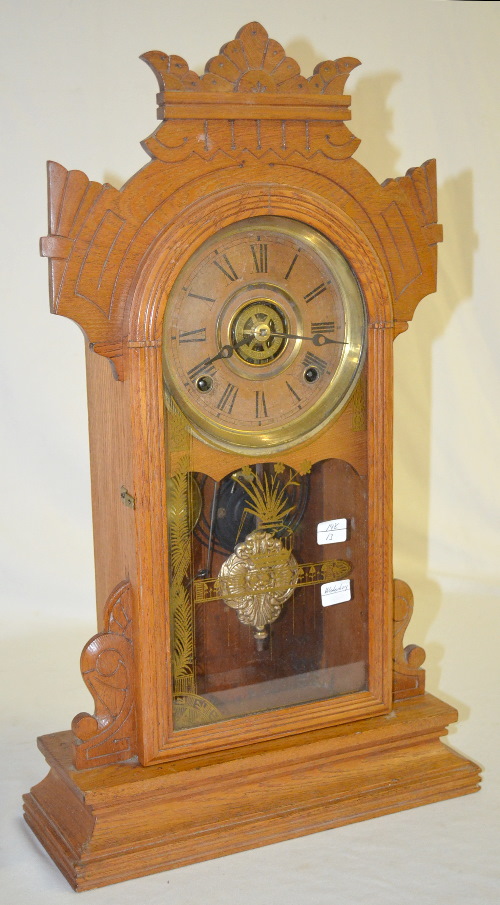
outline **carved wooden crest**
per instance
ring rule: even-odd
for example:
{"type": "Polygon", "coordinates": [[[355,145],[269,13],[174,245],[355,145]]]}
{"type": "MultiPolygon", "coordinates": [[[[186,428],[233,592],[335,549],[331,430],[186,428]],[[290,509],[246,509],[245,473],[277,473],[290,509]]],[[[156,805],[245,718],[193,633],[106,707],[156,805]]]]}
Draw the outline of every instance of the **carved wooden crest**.
{"type": "Polygon", "coordinates": [[[233,157],[245,150],[259,157],[272,150],[281,160],[298,153],[308,157],[320,151],[330,158],[339,159],[350,157],[360,143],[342,123],[350,118],[350,97],[342,94],[349,72],[361,63],[356,59],[349,57],[319,63],[310,79],[302,76],[297,62],[286,54],[282,46],[270,37],[260,23],[254,22],[243,27],[232,41],[224,45],[218,55],[209,60],[201,77],[192,72],[183,58],[152,50],[142,56],[155,73],[160,87],[158,117],[166,122],[142,144],[150,155],[166,161],[185,159],[192,151],[208,158],[221,151],[233,157]],[[183,120],[185,133],[181,144],[175,142],[175,126],[178,119],[183,120]]]}

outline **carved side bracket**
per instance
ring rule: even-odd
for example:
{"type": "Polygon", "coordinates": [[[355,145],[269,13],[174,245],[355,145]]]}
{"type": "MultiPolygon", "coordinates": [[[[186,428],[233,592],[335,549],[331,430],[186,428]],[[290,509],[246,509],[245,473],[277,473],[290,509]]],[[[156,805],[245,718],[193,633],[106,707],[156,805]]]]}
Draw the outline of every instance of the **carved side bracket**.
{"type": "Polygon", "coordinates": [[[95,712],[93,716],[87,713],[78,713],[72,721],[72,730],[75,736],[74,759],[76,768],[80,769],[127,760],[136,755],[135,713],[133,687],[133,646],[131,634],[131,585],[127,582],[123,582],[117,586],[108,599],[105,610],[104,623],[105,630],[91,638],[81,654],[81,669],[83,678],[95,701],[95,712]]]}
{"type": "Polygon", "coordinates": [[[123,379],[123,351],[121,327],[113,323],[113,305],[116,301],[115,283],[121,260],[120,256],[113,257],[111,251],[123,244],[126,222],[119,210],[121,194],[110,185],[91,182],[83,172],[76,170],[69,171],[59,164],[49,160],[47,166],[49,213],[49,234],[40,240],[40,255],[49,258],[49,287],[51,312],[72,318],[79,324],[90,339],[94,350],[109,358],[118,379],[123,379]],[[65,290],[67,281],[72,285],[72,295],[69,301],[65,290]],[[72,261],[78,262],[74,273],[70,273],[72,261]]]}
{"type": "Polygon", "coordinates": [[[408,585],[403,581],[396,579],[394,583],[394,637],[393,660],[393,699],[398,700],[417,695],[423,694],[425,690],[425,671],[420,668],[425,659],[425,651],[417,645],[410,645],[404,646],[404,635],[409,624],[413,611],[413,594],[408,585]]]}
{"type": "Polygon", "coordinates": [[[119,226],[120,218],[113,214],[109,207],[119,197],[119,192],[110,185],[91,182],[83,172],[76,170],[69,171],[59,164],[49,160],[47,166],[49,213],[49,235],[40,240],[40,255],[50,258],[50,303],[52,313],[58,313],[61,286],[67,262],[86,223],[94,220],[96,210],[103,212],[96,222],[95,236],[89,236],[87,255],[93,254],[93,274],[95,286],[91,287],[91,276],[89,271],[79,283],[79,293],[83,299],[87,297],[104,319],[109,320],[109,302],[103,281],[105,267],[110,244],[109,239],[114,242],[119,226]],[[96,295],[95,289],[101,290],[96,295]]]}
{"type": "Polygon", "coordinates": [[[387,203],[381,210],[378,230],[389,265],[389,276],[394,298],[394,313],[396,335],[406,329],[405,323],[412,319],[417,303],[428,294],[436,290],[437,268],[437,244],[443,240],[443,228],[437,221],[437,191],[436,160],[425,161],[420,167],[410,169],[404,177],[386,180],[381,188],[387,195],[387,203]]]}

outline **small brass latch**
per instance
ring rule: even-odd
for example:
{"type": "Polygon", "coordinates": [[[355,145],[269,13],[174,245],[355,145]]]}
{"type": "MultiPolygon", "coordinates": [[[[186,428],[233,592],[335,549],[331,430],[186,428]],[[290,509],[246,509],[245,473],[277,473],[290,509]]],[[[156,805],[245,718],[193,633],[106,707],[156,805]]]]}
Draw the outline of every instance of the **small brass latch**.
{"type": "Polygon", "coordinates": [[[127,490],[125,486],[122,486],[120,492],[121,498],[125,506],[134,509],[135,507],[135,499],[127,490]]]}

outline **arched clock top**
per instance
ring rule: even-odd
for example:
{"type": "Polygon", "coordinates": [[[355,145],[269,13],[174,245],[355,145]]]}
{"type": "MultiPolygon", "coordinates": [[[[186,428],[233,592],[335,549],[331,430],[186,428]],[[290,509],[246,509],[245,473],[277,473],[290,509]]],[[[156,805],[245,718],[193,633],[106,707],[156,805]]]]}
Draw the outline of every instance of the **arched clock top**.
{"type": "MultiPolygon", "coordinates": [[[[393,324],[392,294],[381,258],[374,251],[372,245],[354,219],[346,214],[338,204],[334,206],[321,194],[313,192],[303,176],[300,191],[281,183],[261,183],[255,174],[247,174],[247,184],[228,186],[204,197],[197,198],[162,231],[143,262],[140,276],[135,286],[129,309],[129,342],[136,344],[141,342],[150,344],[160,341],[166,303],[171,289],[184,264],[201,245],[225,228],[263,217],[285,218],[313,228],[335,245],[349,262],[361,285],[367,309],[368,323],[379,326],[393,324]]],[[[341,186],[336,185],[335,194],[344,197],[341,186]]],[[[318,187],[317,177],[313,184],[318,187]]]]}
{"type": "MultiPolygon", "coordinates": [[[[77,321],[93,350],[111,359],[118,379],[125,378],[125,353],[129,340],[147,342],[149,326],[130,321],[130,302],[142,277],[142,268],[162,233],[191,205],[194,217],[198,199],[212,196],[225,187],[236,187],[244,199],[247,185],[267,184],[279,191],[284,187],[300,202],[312,190],[330,207],[332,218],[347,215],[364,235],[385,272],[392,302],[395,335],[406,327],[420,299],[436,289],[437,243],[443,238],[437,221],[435,161],[428,161],[398,179],[389,179],[381,185],[351,156],[359,142],[347,129],[350,98],[342,93],[348,74],[360,62],[350,57],[320,63],[308,79],[301,75],[298,66],[258,23],[250,23],[207,64],[204,76],[196,76],[182,58],[153,51],[143,56],[158,77],[161,126],[143,145],[153,159],[119,190],[90,180],[84,174],[50,161],[48,165],[49,234],[41,240],[41,254],[49,258],[51,311],[77,321]]],[[[213,231],[220,227],[214,217],[213,231]]]]}

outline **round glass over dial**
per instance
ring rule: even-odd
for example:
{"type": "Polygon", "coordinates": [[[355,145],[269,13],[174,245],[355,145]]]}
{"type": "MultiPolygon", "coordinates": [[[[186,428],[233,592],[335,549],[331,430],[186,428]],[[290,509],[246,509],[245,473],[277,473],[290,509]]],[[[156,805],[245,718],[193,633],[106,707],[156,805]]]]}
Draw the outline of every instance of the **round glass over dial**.
{"type": "Polygon", "coordinates": [[[291,219],[270,216],[247,219],[223,229],[204,242],[183,267],[170,292],[165,312],[163,338],[163,365],[165,388],[185,413],[195,434],[216,446],[250,453],[259,448],[281,450],[311,437],[344,407],[358,377],[364,354],[366,319],[363,297],[354,274],[340,250],[313,228],[291,219]]]}

